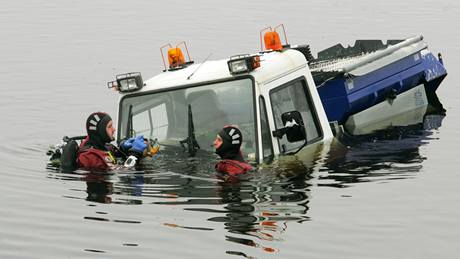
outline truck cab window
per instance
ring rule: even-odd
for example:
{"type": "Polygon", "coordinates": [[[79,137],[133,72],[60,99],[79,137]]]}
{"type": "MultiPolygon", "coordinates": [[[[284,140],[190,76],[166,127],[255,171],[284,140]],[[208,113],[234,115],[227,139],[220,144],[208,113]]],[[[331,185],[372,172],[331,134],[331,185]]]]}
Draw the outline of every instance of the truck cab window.
{"type": "Polygon", "coordinates": [[[120,105],[120,129],[118,133],[120,140],[136,135],[143,135],[148,138],[157,139],[163,146],[174,149],[182,150],[180,142],[189,136],[189,129],[193,128],[196,139],[203,151],[214,152],[212,144],[219,130],[226,125],[238,125],[244,136],[242,150],[248,160],[257,159],[255,113],[254,85],[252,80],[248,78],[217,82],[190,87],[176,88],[160,92],[149,92],[130,95],[123,98],[120,105]]]}
{"type": "Polygon", "coordinates": [[[135,131],[133,135],[142,135],[149,138],[157,138],[161,140],[166,138],[169,124],[167,117],[157,117],[153,118],[154,114],[162,114],[166,113],[166,107],[165,103],[161,103],[137,114],[133,114],[133,125],[136,125],[135,131]]]}
{"type": "MultiPolygon", "coordinates": [[[[299,78],[276,88],[270,91],[270,96],[276,130],[284,127],[281,116],[284,112],[297,111],[301,113],[304,124],[307,137],[307,142],[310,143],[317,141],[322,137],[316,113],[312,105],[311,97],[307,89],[305,79],[299,78]]],[[[304,141],[288,142],[287,137],[283,136],[278,142],[281,153],[292,151],[301,147],[304,143],[304,141]]]]}

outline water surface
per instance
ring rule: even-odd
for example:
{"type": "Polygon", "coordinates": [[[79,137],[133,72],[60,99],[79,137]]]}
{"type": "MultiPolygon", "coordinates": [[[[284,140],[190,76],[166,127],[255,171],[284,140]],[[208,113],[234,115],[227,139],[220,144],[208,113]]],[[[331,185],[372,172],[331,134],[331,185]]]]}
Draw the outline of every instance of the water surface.
{"type": "Polygon", "coordinates": [[[367,1],[291,1],[281,4],[275,1],[195,1],[188,3],[177,1],[138,1],[131,3],[116,1],[19,1],[3,2],[0,11],[0,73],[2,80],[0,110],[2,117],[0,140],[0,159],[3,163],[0,175],[0,258],[13,258],[292,258],[456,258],[460,234],[460,216],[457,167],[460,124],[457,74],[460,66],[459,38],[454,26],[459,23],[460,4],[455,1],[390,1],[371,3],[367,1]],[[69,175],[46,167],[48,145],[58,143],[63,135],[83,135],[85,119],[91,112],[101,110],[116,116],[118,95],[105,87],[119,73],[140,71],[146,79],[163,70],[159,47],[169,42],[176,43],[186,39],[194,61],[200,62],[212,53],[211,59],[225,58],[232,55],[259,51],[259,30],[280,23],[285,23],[289,42],[295,44],[309,43],[315,52],[338,43],[351,44],[358,38],[391,39],[423,34],[433,53],[442,52],[449,75],[438,90],[439,97],[448,113],[439,126],[439,117],[429,119],[422,125],[394,130],[355,141],[318,149],[300,159],[286,159],[263,168],[239,182],[224,182],[217,178],[211,167],[194,160],[179,164],[173,171],[153,166],[141,171],[98,175],[81,172],[69,175]]]}

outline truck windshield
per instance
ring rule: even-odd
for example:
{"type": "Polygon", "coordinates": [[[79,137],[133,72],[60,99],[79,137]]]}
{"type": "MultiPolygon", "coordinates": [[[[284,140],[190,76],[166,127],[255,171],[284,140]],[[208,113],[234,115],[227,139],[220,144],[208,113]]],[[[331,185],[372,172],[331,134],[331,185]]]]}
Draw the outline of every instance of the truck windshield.
{"type": "Polygon", "coordinates": [[[190,122],[194,127],[194,136],[201,150],[214,151],[212,144],[217,134],[224,125],[237,125],[243,133],[242,149],[245,159],[252,160],[256,159],[256,149],[254,113],[254,102],[253,83],[251,79],[242,79],[229,81],[167,91],[134,96],[128,96],[122,99],[120,106],[120,120],[118,132],[119,140],[138,135],[142,135],[146,138],[157,139],[163,148],[181,147],[181,141],[190,136],[190,122]]]}

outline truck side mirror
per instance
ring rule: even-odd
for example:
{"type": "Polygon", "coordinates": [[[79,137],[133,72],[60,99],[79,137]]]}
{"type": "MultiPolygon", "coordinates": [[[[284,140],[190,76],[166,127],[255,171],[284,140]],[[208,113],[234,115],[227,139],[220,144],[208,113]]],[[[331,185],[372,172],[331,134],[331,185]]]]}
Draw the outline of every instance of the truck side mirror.
{"type": "Polygon", "coordinates": [[[295,142],[308,139],[307,138],[304,123],[300,112],[296,111],[292,111],[281,114],[281,117],[284,127],[276,130],[272,132],[274,137],[281,138],[286,134],[288,142],[295,142]]]}

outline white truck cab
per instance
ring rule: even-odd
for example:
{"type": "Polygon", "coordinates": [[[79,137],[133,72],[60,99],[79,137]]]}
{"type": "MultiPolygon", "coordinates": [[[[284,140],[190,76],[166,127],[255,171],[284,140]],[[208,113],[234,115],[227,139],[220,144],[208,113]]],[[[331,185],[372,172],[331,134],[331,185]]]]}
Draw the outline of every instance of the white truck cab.
{"type": "Polygon", "coordinates": [[[162,150],[175,149],[187,152],[192,156],[200,152],[214,152],[212,144],[217,134],[224,125],[237,125],[243,134],[242,152],[246,160],[259,163],[280,155],[296,153],[305,147],[331,141],[333,135],[305,57],[300,51],[288,47],[278,51],[267,51],[252,55],[243,55],[222,60],[208,61],[198,64],[183,62],[144,82],[139,73],[130,73],[117,76],[117,80],[109,83],[109,87],[114,87],[122,94],[119,100],[118,121],[118,141],[137,135],[142,135],[146,138],[158,140],[162,150]]]}

